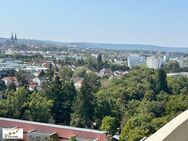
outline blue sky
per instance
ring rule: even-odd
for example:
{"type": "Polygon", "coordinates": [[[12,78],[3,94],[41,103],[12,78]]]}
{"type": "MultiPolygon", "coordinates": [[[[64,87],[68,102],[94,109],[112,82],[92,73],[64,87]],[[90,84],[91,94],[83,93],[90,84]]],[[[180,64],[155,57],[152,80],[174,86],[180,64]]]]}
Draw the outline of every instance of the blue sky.
{"type": "Polygon", "coordinates": [[[48,40],[63,41],[99,42],[110,43],[121,43],[144,44],[160,45],[178,47],[188,47],[188,0],[0,0],[0,37],[9,37],[12,32],[17,32],[19,38],[42,39],[48,40]]]}

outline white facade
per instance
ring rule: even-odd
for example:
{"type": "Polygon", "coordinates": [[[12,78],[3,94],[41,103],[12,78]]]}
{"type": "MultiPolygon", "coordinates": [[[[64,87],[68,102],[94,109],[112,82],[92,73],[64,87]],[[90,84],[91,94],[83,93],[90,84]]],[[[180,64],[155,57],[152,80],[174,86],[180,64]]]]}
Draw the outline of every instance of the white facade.
{"type": "Polygon", "coordinates": [[[180,72],[176,73],[167,73],[167,77],[180,77],[178,76],[187,77],[188,79],[188,72],[180,72]]]}
{"type": "Polygon", "coordinates": [[[146,62],[145,58],[140,56],[137,54],[131,54],[133,55],[129,55],[127,59],[128,65],[128,67],[132,68],[132,67],[136,66],[140,66],[141,65],[146,64],[146,62]]]}
{"type": "Polygon", "coordinates": [[[159,69],[161,66],[161,59],[160,58],[155,56],[150,56],[152,57],[147,57],[147,64],[148,68],[150,68],[159,69]]]}
{"type": "Polygon", "coordinates": [[[179,63],[180,63],[180,67],[183,68],[188,67],[188,56],[186,57],[181,57],[179,63]]]}

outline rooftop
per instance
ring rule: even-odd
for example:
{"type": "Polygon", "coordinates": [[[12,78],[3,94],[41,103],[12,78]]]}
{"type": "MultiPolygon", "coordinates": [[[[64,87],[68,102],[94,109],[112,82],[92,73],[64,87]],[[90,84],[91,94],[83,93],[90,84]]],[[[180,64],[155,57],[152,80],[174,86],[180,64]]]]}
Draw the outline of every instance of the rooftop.
{"type": "Polygon", "coordinates": [[[103,134],[107,133],[105,131],[101,131],[90,129],[80,128],[68,126],[59,125],[46,123],[36,122],[23,120],[13,119],[0,117],[0,120],[5,121],[16,122],[30,124],[37,125],[48,126],[58,128],[73,130],[88,132],[90,132],[99,134],[103,134]]]}

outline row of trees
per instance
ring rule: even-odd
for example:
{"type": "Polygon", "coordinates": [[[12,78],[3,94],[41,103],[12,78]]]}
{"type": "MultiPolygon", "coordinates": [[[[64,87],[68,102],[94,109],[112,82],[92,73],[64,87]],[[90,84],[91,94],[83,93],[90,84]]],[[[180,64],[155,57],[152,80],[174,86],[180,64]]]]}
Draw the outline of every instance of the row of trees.
{"type": "Polygon", "coordinates": [[[23,87],[21,87],[15,91],[10,91],[6,94],[6,98],[0,101],[0,116],[19,119],[26,119],[36,121],[48,122],[51,117],[51,108],[53,104],[52,100],[50,100],[45,96],[47,95],[37,92],[30,93],[23,87]]]}

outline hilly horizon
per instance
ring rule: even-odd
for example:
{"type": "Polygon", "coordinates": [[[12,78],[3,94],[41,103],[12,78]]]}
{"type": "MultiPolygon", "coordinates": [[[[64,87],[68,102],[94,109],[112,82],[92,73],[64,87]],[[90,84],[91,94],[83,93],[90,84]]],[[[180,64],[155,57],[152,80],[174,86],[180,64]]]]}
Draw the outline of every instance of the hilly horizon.
{"type": "MultiPolygon", "coordinates": [[[[188,48],[184,47],[176,47],[160,46],[156,45],[138,44],[127,44],[105,43],[101,43],[83,42],[62,42],[47,40],[29,39],[18,39],[18,42],[21,44],[32,43],[43,43],[47,45],[54,45],[58,47],[64,46],[65,47],[85,48],[102,49],[119,50],[133,50],[150,51],[158,51],[171,52],[175,52],[188,53],[188,48]]],[[[10,39],[8,38],[4,38],[0,37],[0,43],[2,43],[10,39]]]]}

